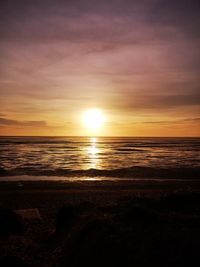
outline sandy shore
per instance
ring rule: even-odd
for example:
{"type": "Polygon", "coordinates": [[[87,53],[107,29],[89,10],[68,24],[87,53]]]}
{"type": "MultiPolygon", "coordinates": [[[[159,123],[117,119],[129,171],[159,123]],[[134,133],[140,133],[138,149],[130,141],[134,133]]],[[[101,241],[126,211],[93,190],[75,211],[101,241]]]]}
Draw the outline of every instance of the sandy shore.
{"type": "Polygon", "coordinates": [[[141,179],[129,180],[102,180],[97,178],[97,180],[91,179],[81,179],[75,180],[74,178],[70,181],[26,181],[0,182],[0,205],[13,209],[35,208],[39,209],[43,217],[48,219],[56,214],[57,210],[66,202],[76,204],[81,202],[88,201],[100,205],[115,203],[121,199],[128,199],[132,197],[139,197],[158,198],[164,195],[176,192],[200,192],[200,180],[161,180],[155,179],[147,180],[141,179]]]}
{"type": "Polygon", "coordinates": [[[83,178],[62,180],[48,181],[46,176],[44,182],[44,177],[38,177],[36,181],[31,181],[23,180],[23,176],[21,181],[8,181],[0,182],[0,200],[4,205],[13,206],[21,206],[39,205],[39,196],[51,202],[56,200],[51,200],[51,197],[58,197],[58,201],[81,201],[90,200],[96,202],[103,202],[115,200],[119,198],[135,196],[136,195],[154,197],[158,197],[162,195],[178,191],[185,191],[196,192],[200,191],[200,180],[184,180],[178,179],[174,180],[166,179],[137,179],[95,178],[83,178]],[[27,198],[26,202],[21,201],[21,198],[27,198]]]}
{"type": "Polygon", "coordinates": [[[35,221],[29,220],[25,222],[26,230],[23,235],[14,236],[6,242],[3,249],[0,249],[0,256],[16,256],[32,266],[77,266],[81,266],[84,262],[87,266],[128,266],[129,262],[135,266],[146,266],[147,261],[152,261],[147,266],[186,266],[192,257],[196,261],[196,251],[199,246],[200,234],[199,224],[200,220],[200,180],[160,180],[156,179],[146,180],[105,180],[83,179],[85,180],[61,181],[38,181],[34,182],[28,181],[0,182],[0,206],[13,210],[37,208],[41,216],[41,220],[35,221]],[[97,265],[99,249],[103,252],[101,265],[97,265]],[[123,257],[124,263],[117,265],[123,257]],[[164,256],[166,264],[162,264],[164,256]],[[101,249],[108,246],[107,250],[101,249]],[[107,263],[106,257],[110,257],[107,263]],[[110,255],[106,254],[109,249],[110,255]],[[91,258],[91,253],[95,256],[91,258]],[[81,259],[77,262],[77,257],[81,259]],[[186,249],[188,254],[186,258],[186,249]]]}

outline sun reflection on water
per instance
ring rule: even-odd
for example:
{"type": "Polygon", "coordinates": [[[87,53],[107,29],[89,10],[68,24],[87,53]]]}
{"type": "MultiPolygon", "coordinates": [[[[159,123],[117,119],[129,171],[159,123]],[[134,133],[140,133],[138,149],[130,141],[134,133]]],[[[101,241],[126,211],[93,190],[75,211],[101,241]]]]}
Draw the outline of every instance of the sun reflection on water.
{"type": "Polygon", "coordinates": [[[89,147],[88,150],[88,154],[96,157],[98,153],[98,150],[95,145],[93,145],[89,147]]]}
{"type": "Polygon", "coordinates": [[[94,137],[90,139],[90,142],[94,144],[95,143],[97,143],[97,138],[94,137]]]}
{"type": "Polygon", "coordinates": [[[98,157],[99,152],[100,152],[98,147],[97,146],[98,141],[97,138],[91,138],[90,141],[90,145],[87,149],[87,151],[89,158],[90,161],[89,168],[96,169],[98,168],[99,162],[99,155],[98,157]]]}

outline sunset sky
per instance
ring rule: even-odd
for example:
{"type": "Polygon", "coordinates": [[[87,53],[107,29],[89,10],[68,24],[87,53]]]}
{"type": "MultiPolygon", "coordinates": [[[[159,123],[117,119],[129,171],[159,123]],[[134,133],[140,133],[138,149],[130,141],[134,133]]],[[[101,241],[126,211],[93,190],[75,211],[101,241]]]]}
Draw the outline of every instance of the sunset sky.
{"type": "Polygon", "coordinates": [[[94,108],[102,110],[106,119],[104,125],[95,135],[118,136],[200,136],[200,5],[200,0],[68,0],[0,0],[0,135],[62,135],[66,136],[91,134],[84,126],[82,122],[82,114],[89,109],[94,108]]]}

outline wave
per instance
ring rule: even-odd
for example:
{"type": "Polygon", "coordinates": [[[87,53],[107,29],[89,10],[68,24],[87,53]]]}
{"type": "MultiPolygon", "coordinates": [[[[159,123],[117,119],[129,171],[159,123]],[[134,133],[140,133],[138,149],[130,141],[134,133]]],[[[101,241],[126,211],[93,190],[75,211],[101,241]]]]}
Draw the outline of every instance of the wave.
{"type": "Polygon", "coordinates": [[[25,175],[38,176],[44,176],[79,177],[107,177],[130,178],[143,178],[176,179],[200,179],[200,167],[188,167],[166,168],[142,167],[138,166],[134,166],[134,167],[114,169],[91,169],[83,170],[61,169],[41,169],[30,167],[18,168],[7,170],[9,169],[0,168],[0,177],[11,176],[25,175]]]}
{"type": "MultiPolygon", "coordinates": [[[[98,144],[109,145],[119,145],[123,144],[123,146],[128,147],[165,147],[169,147],[190,145],[200,146],[200,138],[190,138],[192,137],[184,138],[168,138],[154,137],[156,138],[150,137],[139,137],[141,138],[133,137],[98,137],[98,144]]],[[[12,137],[0,137],[0,146],[9,145],[41,145],[52,145],[57,144],[61,145],[70,144],[91,144],[91,137],[16,137],[12,137]]]]}

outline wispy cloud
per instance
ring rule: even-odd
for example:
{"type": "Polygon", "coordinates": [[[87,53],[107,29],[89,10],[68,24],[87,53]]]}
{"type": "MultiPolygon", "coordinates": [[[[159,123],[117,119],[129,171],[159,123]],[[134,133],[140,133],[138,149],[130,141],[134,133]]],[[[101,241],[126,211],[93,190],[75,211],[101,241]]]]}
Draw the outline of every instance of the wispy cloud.
{"type": "Polygon", "coordinates": [[[22,121],[14,120],[10,119],[0,118],[0,125],[9,126],[20,126],[37,127],[45,127],[47,126],[47,122],[45,121],[22,121]]]}
{"type": "Polygon", "coordinates": [[[199,125],[200,121],[200,118],[188,118],[184,119],[180,119],[172,120],[154,121],[145,121],[140,123],[149,124],[168,124],[166,125],[174,124],[191,123],[198,123],[199,125]]]}
{"type": "Polygon", "coordinates": [[[189,93],[181,94],[163,94],[159,94],[159,92],[155,93],[156,92],[134,92],[134,91],[126,93],[123,94],[123,91],[119,91],[117,95],[113,96],[110,106],[112,106],[113,109],[117,110],[121,110],[134,111],[138,110],[142,111],[143,110],[147,110],[157,112],[161,112],[169,110],[173,110],[175,108],[179,108],[196,107],[200,106],[200,96],[198,92],[194,93],[193,92],[189,93]]]}

